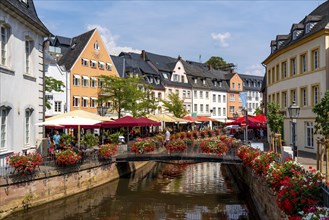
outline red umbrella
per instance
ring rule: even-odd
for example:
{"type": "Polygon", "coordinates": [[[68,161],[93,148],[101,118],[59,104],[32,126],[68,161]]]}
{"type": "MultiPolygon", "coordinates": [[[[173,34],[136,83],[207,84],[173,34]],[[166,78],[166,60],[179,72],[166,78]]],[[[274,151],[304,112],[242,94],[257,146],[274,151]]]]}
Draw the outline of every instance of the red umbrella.
{"type": "Polygon", "coordinates": [[[101,123],[101,125],[103,128],[114,127],[126,127],[145,126],[159,126],[162,124],[146,118],[135,118],[130,116],[126,116],[121,118],[114,120],[116,121],[110,121],[101,123]]]}
{"type": "Polygon", "coordinates": [[[259,114],[253,117],[253,118],[263,123],[267,122],[267,120],[266,116],[263,115],[263,114],[259,114]]]}
{"type": "Polygon", "coordinates": [[[139,118],[138,118],[140,125],[138,126],[161,126],[161,122],[157,122],[152,120],[145,117],[141,117],[139,118]]]}

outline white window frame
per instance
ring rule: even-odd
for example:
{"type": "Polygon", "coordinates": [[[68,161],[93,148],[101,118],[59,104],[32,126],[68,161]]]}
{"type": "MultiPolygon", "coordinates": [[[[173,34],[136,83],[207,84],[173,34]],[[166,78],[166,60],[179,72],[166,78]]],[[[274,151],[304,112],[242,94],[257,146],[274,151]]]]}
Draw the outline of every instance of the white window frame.
{"type": "Polygon", "coordinates": [[[85,108],[89,107],[88,104],[88,102],[89,98],[87,97],[82,97],[82,107],[85,108]]]}
{"type": "Polygon", "coordinates": [[[10,31],[10,29],[4,25],[0,25],[1,30],[0,33],[1,34],[0,41],[1,47],[0,45],[1,51],[0,49],[1,57],[1,65],[6,66],[7,64],[7,47],[10,31]]]}
{"type": "Polygon", "coordinates": [[[197,90],[194,90],[194,97],[193,98],[197,99],[198,95],[197,97],[197,90]]]}
{"type": "Polygon", "coordinates": [[[91,97],[90,100],[90,107],[92,108],[96,108],[97,106],[97,98],[93,97],[91,97]]]}
{"type": "Polygon", "coordinates": [[[105,63],[100,61],[98,63],[98,68],[100,69],[104,69],[105,63]]]}
{"type": "Polygon", "coordinates": [[[224,115],[222,116],[226,116],[226,108],[223,108],[222,114],[224,115]]]}
{"type": "Polygon", "coordinates": [[[313,70],[317,70],[319,67],[319,51],[320,50],[316,49],[312,51],[313,61],[313,70]]]}
{"type": "Polygon", "coordinates": [[[223,103],[226,103],[226,95],[223,95],[223,103]]]}
{"type": "Polygon", "coordinates": [[[206,104],[205,107],[206,113],[209,113],[209,104],[206,104]]]}
{"type": "Polygon", "coordinates": [[[205,94],[206,99],[209,99],[209,92],[206,91],[205,94]]]}
{"type": "Polygon", "coordinates": [[[193,111],[196,112],[197,112],[197,104],[194,104],[194,108],[193,111]]]}
{"type": "Polygon", "coordinates": [[[73,86],[80,86],[80,82],[81,76],[79,75],[73,75],[73,86]]]}
{"type": "Polygon", "coordinates": [[[32,121],[31,123],[32,116],[31,118],[33,110],[31,109],[25,109],[25,129],[24,129],[25,131],[24,136],[25,136],[24,140],[24,144],[30,144],[31,142],[32,121]]]}
{"type": "Polygon", "coordinates": [[[84,87],[88,87],[89,83],[89,81],[88,83],[89,77],[87,76],[82,76],[82,86],[84,87]]]}
{"type": "Polygon", "coordinates": [[[235,109],[234,106],[230,106],[230,113],[234,113],[235,109]]]}
{"type": "Polygon", "coordinates": [[[199,95],[200,99],[203,99],[203,91],[199,91],[199,95]]]}
{"type": "Polygon", "coordinates": [[[92,68],[96,68],[96,65],[98,63],[94,60],[90,60],[90,67],[92,68]]]}
{"type": "Polygon", "coordinates": [[[31,71],[31,56],[33,48],[33,40],[30,39],[26,39],[25,42],[25,70],[26,74],[30,75],[31,71]]]}
{"type": "Polygon", "coordinates": [[[73,105],[72,103],[73,107],[80,107],[80,97],[78,96],[73,96],[73,105]]]}
{"type": "Polygon", "coordinates": [[[112,69],[112,64],[110,63],[106,63],[106,70],[111,71],[112,69]]]}
{"type": "Polygon", "coordinates": [[[314,129],[313,122],[309,121],[305,121],[305,146],[308,147],[314,148],[314,129]]]}
{"type": "Polygon", "coordinates": [[[203,104],[200,104],[200,112],[203,113],[203,104]]]}
{"type": "Polygon", "coordinates": [[[54,101],[54,112],[58,112],[56,113],[61,112],[62,112],[62,101],[54,101]]]}
{"type": "Polygon", "coordinates": [[[90,77],[90,87],[92,88],[96,88],[97,86],[97,78],[95,77],[90,77]]]}
{"type": "Polygon", "coordinates": [[[235,101],[235,97],[234,94],[230,94],[230,101],[235,101]]]}
{"type": "Polygon", "coordinates": [[[221,109],[222,108],[218,107],[218,113],[217,111],[218,116],[221,116],[221,109]]]}
{"type": "Polygon", "coordinates": [[[90,60],[83,58],[82,57],[81,62],[82,66],[84,66],[88,67],[88,61],[90,60]]]}
{"type": "Polygon", "coordinates": [[[213,94],[213,102],[216,102],[216,94],[213,94]]]}
{"type": "Polygon", "coordinates": [[[7,145],[8,125],[8,119],[9,109],[5,107],[0,107],[0,150],[6,149],[7,148],[6,144],[7,145]]]}

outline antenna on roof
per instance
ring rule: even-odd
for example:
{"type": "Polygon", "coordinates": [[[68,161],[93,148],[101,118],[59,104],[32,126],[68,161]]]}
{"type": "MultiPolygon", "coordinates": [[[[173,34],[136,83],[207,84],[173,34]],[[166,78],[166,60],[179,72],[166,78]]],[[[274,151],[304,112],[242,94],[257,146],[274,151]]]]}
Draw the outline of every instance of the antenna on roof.
{"type": "Polygon", "coordinates": [[[201,53],[199,56],[199,61],[201,64],[201,53]]]}

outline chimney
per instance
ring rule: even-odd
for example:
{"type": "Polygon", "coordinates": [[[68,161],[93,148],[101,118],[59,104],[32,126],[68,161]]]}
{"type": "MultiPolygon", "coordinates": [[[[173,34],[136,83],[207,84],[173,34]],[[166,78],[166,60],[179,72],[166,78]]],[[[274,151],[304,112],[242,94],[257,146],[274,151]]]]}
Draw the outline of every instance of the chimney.
{"type": "Polygon", "coordinates": [[[145,50],[142,50],[141,55],[144,61],[146,61],[146,54],[145,50]]]}

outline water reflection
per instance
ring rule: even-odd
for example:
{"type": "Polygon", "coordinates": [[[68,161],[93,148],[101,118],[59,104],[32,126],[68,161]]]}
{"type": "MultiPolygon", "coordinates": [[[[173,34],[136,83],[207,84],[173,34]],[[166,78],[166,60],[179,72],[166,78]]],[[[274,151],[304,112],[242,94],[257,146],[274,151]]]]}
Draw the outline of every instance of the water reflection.
{"type": "Polygon", "coordinates": [[[83,220],[98,219],[102,220],[119,219],[126,219],[130,220],[139,219],[153,219],[158,220],[182,219],[201,220],[219,219],[228,220],[251,219],[245,202],[241,200],[233,184],[219,163],[197,163],[195,164],[157,164],[148,174],[144,171],[136,173],[132,176],[115,181],[92,190],[58,201],[32,209],[27,212],[18,213],[12,216],[8,219],[40,220],[45,219],[55,220],[59,219],[74,220],[83,220]]]}

